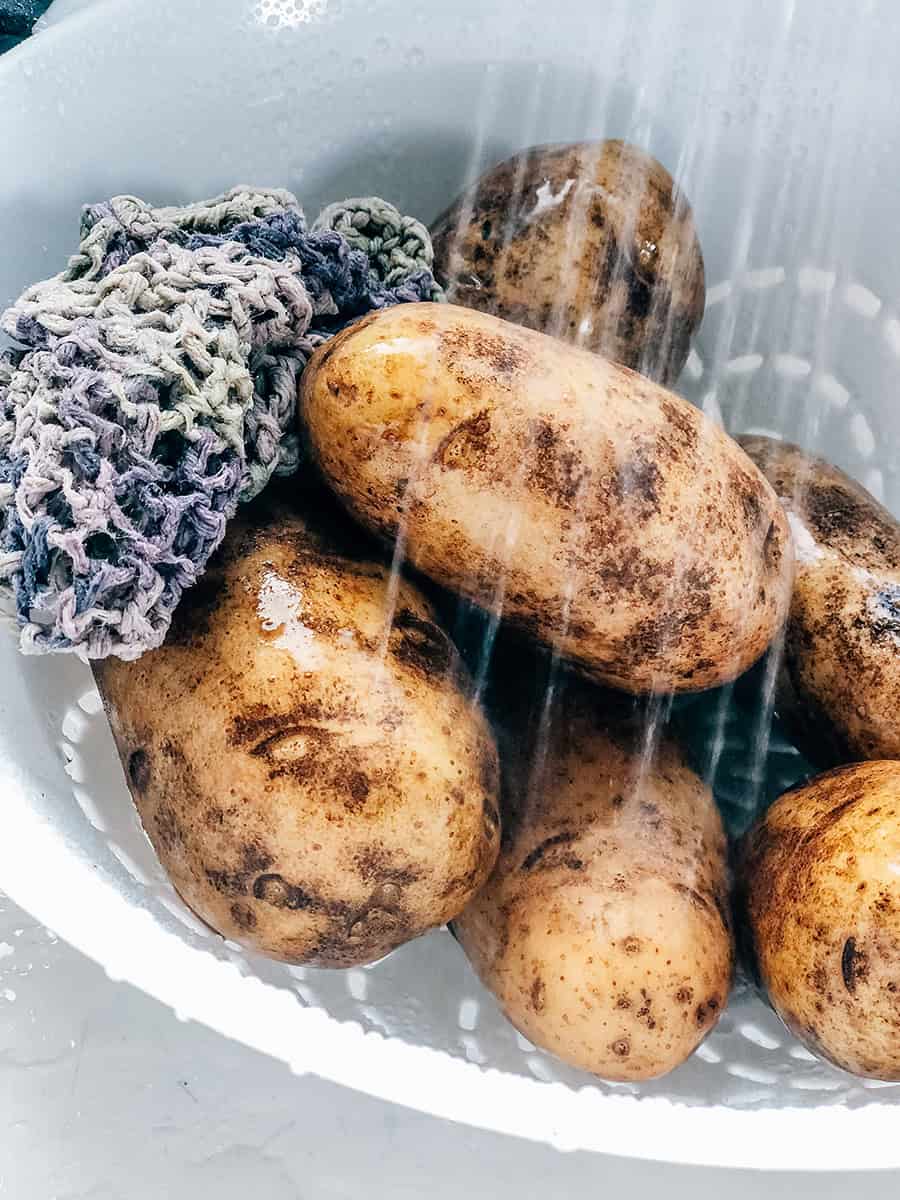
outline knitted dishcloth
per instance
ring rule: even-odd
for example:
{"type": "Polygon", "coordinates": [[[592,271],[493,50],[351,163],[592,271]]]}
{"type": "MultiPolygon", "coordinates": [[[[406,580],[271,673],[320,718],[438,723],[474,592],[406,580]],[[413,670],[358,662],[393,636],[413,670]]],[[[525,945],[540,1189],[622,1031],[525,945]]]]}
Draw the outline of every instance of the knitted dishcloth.
{"type": "Polygon", "coordinates": [[[199,205],[154,209],[134,197],[120,197],[84,210],[80,249],[61,275],[29,288],[2,319],[2,326],[22,347],[0,358],[0,580],[12,588],[25,652],[76,650],[83,657],[134,657],[162,642],[183,590],[197,581],[238,502],[257,494],[275,471],[290,473],[298,463],[293,429],[298,377],[314,347],[363,312],[401,302],[437,298],[426,232],[419,254],[410,253],[411,240],[386,245],[408,219],[382,201],[350,202],[372,206],[372,256],[328,226],[340,217],[340,205],[327,209],[320,227],[309,230],[291,193],[239,188],[199,205]]]}

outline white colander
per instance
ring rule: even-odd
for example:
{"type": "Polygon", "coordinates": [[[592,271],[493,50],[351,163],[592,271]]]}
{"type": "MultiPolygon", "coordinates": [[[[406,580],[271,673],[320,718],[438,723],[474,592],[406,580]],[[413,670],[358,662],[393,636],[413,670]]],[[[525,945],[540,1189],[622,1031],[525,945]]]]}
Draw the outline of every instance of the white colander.
{"type": "MultiPolygon", "coordinates": [[[[894,1],[718,0],[451,0],[106,0],[36,38],[0,63],[0,304],[32,280],[57,271],[75,242],[80,203],[127,191],[161,202],[195,200],[241,180],[290,187],[312,211],[337,196],[379,193],[429,220],[487,164],[531,143],[618,135],[648,148],[680,178],[694,204],[707,265],[708,311],[679,388],[733,430],[761,429],[786,435],[828,456],[900,512],[900,7],[894,1]]],[[[333,973],[266,963],[211,935],[177,900],[138,825],[88,670],[72,659],[22,659],[6,633],[0,639],[0,888],[118,978],[131,982],[176,1009],[293,1066],[433,1114],[570,1148],[708,1164],[831,1169],[900,1166],[900,1089],[853,1079],[812,1059],[757,997],[740,989],[716,1031],[686,1066],[651,1086],[607,1085],[565,1068],[515,1035],[446,932],[433,933],[368,969],[333,973]]],[[[714,783],[742,811],[801,770],[792,748],[774,739],[765,782],[727,723],[714,783]]],[[[717,714],[701,701],[693,731],[716,738],[717,714]]]]}

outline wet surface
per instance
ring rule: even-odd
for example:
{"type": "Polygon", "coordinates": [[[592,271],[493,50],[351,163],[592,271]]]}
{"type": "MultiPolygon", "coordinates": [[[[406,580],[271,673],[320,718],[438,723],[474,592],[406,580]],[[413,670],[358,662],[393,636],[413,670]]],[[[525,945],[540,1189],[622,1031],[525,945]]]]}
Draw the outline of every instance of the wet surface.
{"type": "MultiPolygon", "coordinates": [[[[111,982],[99,968],[60,941],[0,894],[0,1196],[24,1200],[186,1200],[203,1190],[221,1200],[244,1200],[247,1194],[264,1194],[268,1200],[382,1200],[419,1200],[425,1190],[433,1200],[457,1200],[463,1185],[469,1200],[534,1195],[535,1182],[550,1194],[572,1194],[594,1187],[598,1196],[622,1189],[639,1199],[663,1193],[673,1200],[713,1200],[726,1188],[731,1200],[758,1200],[759,1174],[700,1170],[556,1151],[446,1123],[385,1104],[317,1080],[294,1077],[287,1068],[192,1023],[182,1023],[166,1008],[127,986],[111,982]],[[479,1164],[462,1178],[459,1163],[479,1164]]],[[[797,1200],[835,1200],[859,1192],[871,1200],[896,1198],[900,1176],[892,1174],[826,1176],[768,1175],[764,1182],[769,1195],[797,1200]]]]}

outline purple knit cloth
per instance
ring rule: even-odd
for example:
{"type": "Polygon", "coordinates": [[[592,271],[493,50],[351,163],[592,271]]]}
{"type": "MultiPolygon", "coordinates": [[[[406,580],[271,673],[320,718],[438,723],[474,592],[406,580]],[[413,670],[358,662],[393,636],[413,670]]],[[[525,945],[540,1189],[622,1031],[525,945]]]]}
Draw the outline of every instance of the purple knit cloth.
{"type": "Polygon", "coordinates": [[[61,275],[32,287],[3,315],[2,326],[20,346],[0,358],[0,583],[12,588],[25,652],[74,651],[86,658],[134,658],[163,641],[183,590],[197,581],[238,503],[258,493],[275,472],[290,474],[298,465],[295,413],[298,377],[315,347],[362,313],[401,302],[440,298],[433,277],[423,264],[388,286],[377,261],[330,228],[310,231],[291,193],[240,188],[198,205],[157,210],[130,196],[85,209],[80,250],[61,275]]]}

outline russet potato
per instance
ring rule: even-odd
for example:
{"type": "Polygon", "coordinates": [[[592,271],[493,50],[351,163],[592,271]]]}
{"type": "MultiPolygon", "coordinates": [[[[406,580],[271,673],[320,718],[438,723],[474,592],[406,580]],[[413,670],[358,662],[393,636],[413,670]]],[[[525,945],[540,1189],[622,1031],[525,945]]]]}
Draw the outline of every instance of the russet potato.
{"type": "Polygon", "coordinates": [[[900,1080],[900,761],[875,761],[840,767],[782,795],[743,841],[738,866],[738,912],[757,970],[772,1003],[789,1028],[817,1054],[855,1074],[886,1080],[900,1080]]]}
{"type": "Polygon", "coordinates": [[[503,777],[504,835],[500,857],[490,878],[452,926],[479,976],[516,1027],[533,1042],[572,1065],[611,1080],[645,1080],[665,1074],[683,1062],[712,1029],[727,1004],[733,968],[725,836],[712,795],[668,739],[657,740],[639,725],[609,714],[602,695],[586,685],[570,679],[555,687],[549,713],[540,690],[528,705],[510,689],[496,715],[503,777]]]}
{"type": "Polygon", "coordinates": [[[496,746],[485,720],[472,698],[456,652],[419,590],[400,577],[393,588],[389,569],[357,535],[261,502],[234,521],[202,581],[184,597],[165,645],[131,664],[108,658],[94,668],[142,823],[177,891],[206,924],[249,948],[283,960],[340,967],[369,962],[458,912],[491,870],[499,844],[496,746]]]}
{"type": "Polygon", "coordinates": [[[409,304],[372,314],[338,335],[316,353],[302,378],[301,409],[315,459],[328,482],[355,518],[390,542],[400,538],[402,552],[413,565],[447,588],[497,613],[602,682],[634,693],[702,690],[734,679],[763,654],[786,618],[792,578],[792,552],[787,519],[770,485],[734,441],[690,404],[633,372],[544,335],[478,312],[450,305],[409,304]]]}
{"type": "Polygon", "coordinates": [[[545,332],[590,349],[665,384],[674,384],[688,355],[691,338],[703,316],[705,300],[704,264],[690,206],[663,166],[644,151],[620,140],[530,147],[488,170],[434,225],[435,272],[447,289],[450,300],[545,332]]]}
{"type": "Polygon", "coordinates": [[[860,485],[837,468],[791,444],[759,436],[740,438],[742,446],[769,479],[787,512],[794,531],[796,574],[775,703],[802,749],[812,761],[823,767],[863,759],[900,759],[900,522],[860,485]]]}

